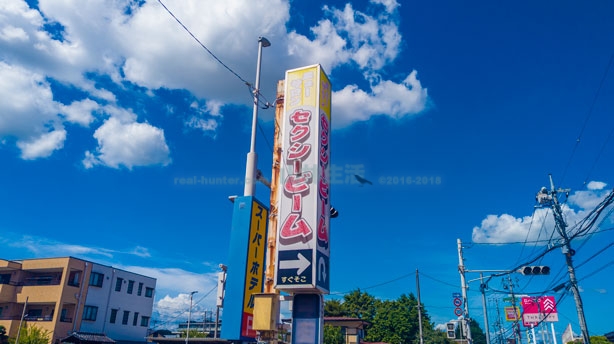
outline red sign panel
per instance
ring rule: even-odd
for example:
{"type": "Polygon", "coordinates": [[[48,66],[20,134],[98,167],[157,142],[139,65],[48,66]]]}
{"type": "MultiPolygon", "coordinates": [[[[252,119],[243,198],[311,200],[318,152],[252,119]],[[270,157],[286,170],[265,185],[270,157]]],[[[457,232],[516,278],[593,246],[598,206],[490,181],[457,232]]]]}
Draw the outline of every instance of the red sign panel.
{"type": "Polygon", "coordinates": [[[538,298],[528,297],[522,297],[521,302],[523,310],[523,325],[527,327],[536,325],[541,321],[550,322],[554,322],[558,321],[558,316],[555,299],[553,296],[543,296],[538,298]]]}

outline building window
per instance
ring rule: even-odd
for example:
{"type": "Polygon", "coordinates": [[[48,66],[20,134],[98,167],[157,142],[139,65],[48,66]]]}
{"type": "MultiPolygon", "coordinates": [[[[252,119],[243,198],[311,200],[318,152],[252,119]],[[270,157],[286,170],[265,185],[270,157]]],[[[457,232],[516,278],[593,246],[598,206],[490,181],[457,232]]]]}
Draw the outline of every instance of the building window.
{"type": "Polygon", "coordinates": [[[71,271],[69,275],[68,284],[69,286],[73,286],[77,287],[79,286],[80,272],[81,271],[71,271]]]}
{"type": "Polygon", "coordinates": [[[94,306],[86,306],[84,307],[83,316],[83,320],[87,320],[94,321],[96,320],[98,307],[94,306]]]}
{"type": "Polygon", "coordinates": [[[133,322],[133,326],[136,326],[137,324],[139,314],[140,313],[136,312],[134,314],[133,322]]]}
{"type": "Polygon", "coordinates": [[[95,272],[92,272],[90,276],[90,278],[89,285],[92,286],[98,287],[102,287],[103,284],[104,274],[99,273],[95,272]]]}
{"type": "Polygon", "coordinates": [[[110,322],[111,324],[115,324],[117,316],[118,310],[119,309],[112,309],[111,312],[110,318],[110,322]]]}
{"type": "Polygon", "coordinates": [[[121,288],[123,283],[123,279],[121,278],[117,278],[115,289],[115,291],[120,292],[121,290],[121,288]]]}
{"type": "Polygon", "coordinates": [[[143,287],[143,283],[141,281],[138,285],[137,295],[140,296],[141,296],[143,287]]]}
{"type": "Polygon", "coordinates": [[[134,285],[134,281],[130,280],[129,279],[127,291],[128,294],[132,294],[133,292],[134,285]]]}
{"type": "Polygon", "coordinates": [[[125,325],[129,324],[128,323],[130,311],[124,311],[123,314],[122,324],[125,325]]]}
{"type": "Polygon", "coordinates": [[[147,327],[149,326],[149,322],[150,318],[151,317],[143,316],[141,318],[141,326],[143,327],[147,327]]]}
{"type": "Polygon", "coordinates": [[[149,298],[153,297],[153,293],[154,289],[149,287],[146,287],[145,293],[145,297],[151,297],[149,298]]]}
{"type": "Polygon", "coordinates": [[[0,274],[0,284],[10,284],[11,274],[0,274]]]}

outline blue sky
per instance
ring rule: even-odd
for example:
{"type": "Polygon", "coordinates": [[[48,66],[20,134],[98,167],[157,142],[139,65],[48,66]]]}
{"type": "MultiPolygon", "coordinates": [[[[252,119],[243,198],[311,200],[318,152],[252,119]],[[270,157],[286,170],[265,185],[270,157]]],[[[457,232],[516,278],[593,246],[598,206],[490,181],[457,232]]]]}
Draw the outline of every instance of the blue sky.
{"type": "MultiPolygon", "coordinates": [[[[173,323],[187,318],[188,291],[198,290],[197,311],[213,310],[218,264],[228,262],[232,206],[227,196],[243,194],[242,182],[250,135],[252,98],[242,79],[254,82],[258,36],[266,36],[273,45],[263,50],[261,92],[272,103],[276,84],[288,69],[320,63],[333,84],[331,156],[334,173],[330,199],[341,215],[331,222],[331,298],[360,287],[383,300],[416,291],[415,270],[421,271],[421,296],[429,314],[438,325],[453,318],[452,293],[460,291],[456,238],[465,242],[465,263],[470,270],[512,269],[540,253],[553,231],[552,213],[534,208],[536,194],[552,174],[557,186],[572,189],[563,209],[570,226],[580,220],[612,189],[614,83],[612,2],[524,1],[510,3],[438,1],[397,3],[393,0],[310,2],[275,0],[258,1],[162,1],[227,68],[210,55],[155,1],[27,1],[11,0],[0,3],[0,258],[13,259],[72,255],[157,277],[156,311],[161,322],[173,323]],[[181,184],[182,178],[227,178],[214,186],[181,184]],[[369,179],[374,185],[357,185],[354,173],[369,179]]],[[[607,314],[612,305],[612,220],[606,217],[593,228],[598,233],[572,241],[589,331],[597,336],[612,330],[607,314]]],[[[512,273],[516,293],[532,293],[550,289],[564,279],[564,257],[557,249],[539,261],[552,267],[551,276],[528,277],[512,273]]],[[[257,146],[260,170],[270,177],[274,109],[260,110],[257,146]]],[[[560,299],[557,331],[561,333],[569,323],[580,332],[572,294],[548,293],[560,299]]],[[[495,300],[504,296],[501,276],[489,281],[490,323],[496,320],[495,300]]],[[[470,315],[483,323],[479,285],[471,281],[469,293],[470,315]]],[[[269,191],[260,183],[255,196],[267,203],[269,191]]]]}

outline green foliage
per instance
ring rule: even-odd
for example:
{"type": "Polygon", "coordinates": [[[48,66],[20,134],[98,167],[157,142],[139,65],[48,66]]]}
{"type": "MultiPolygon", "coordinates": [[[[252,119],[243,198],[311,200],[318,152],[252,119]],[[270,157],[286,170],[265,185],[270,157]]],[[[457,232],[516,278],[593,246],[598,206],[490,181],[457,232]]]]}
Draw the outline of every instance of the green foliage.
{"type": "Polygon", "coordinates": [[[341,327],[332,326],[328,325],[324,325],[324,344],[344,344],[344,338],[342,332],[341,327]]]}
{"type": "Polygon", "coordinates": [[[611,344],[605,336],[590,336],[590,340],[591,344],[611,344]]]}
{"type": "MultiPolygon", "coordinates": [[[[207,332],[199,332],[201,331],[191,329],[189,332],[189,337],[192,338],[205,338],[209,335],[208,334],[207,332]]],[[[186,336],[186,331],[184,330],[180,332],[180,337],[185,338],[186,336]]]]}
{"type": "MultiPolygon", "coordinates": [[[[412,294],[404,294],[395,300],[386,300],[382,301],[367,293],[356,290],[344,296],[343,302],[335,300],[329,300],[325,302],[324,309],[325,316],[342,316],[358,318],[368,321],[371,325],[366,328],[365,342],[382,342],[398,344],[419,344],[419,312],[417,298],[412,294]]],[[[422,328],[424,343],[433,344],[452,344],[453,341],[448,340],[445,332],[436,329],[423,305],[421,309],[422,319],[422,328]]],[[[325,326],[325,344],[343,344],[343,338],[341,328],[337,327],[325,326]]],[[[472,326],[476,340],[475,344],[485,344],[485,335],[475,322],[472,326]]]]}
{"type": "Polygon", "coordinates": [[[324,316],[334,316],[338,317],[341,316],[345,316],[345,315],[342,304],[339,300],[326,300],[324,304],[324,316]]]}
{"type": "Polygon", "coordinates": [[[476,321],[471,321],[470,323],[470,327],[471,335],[473,342],[473,344],[486,344],[486,336],[485,334],[476,321]]]}
{"type": "Polygon", "coordinates": [[[343,312],[347,317],[351,317],[358,318],[371,322],[375,316],[376,310],[376,305],[378,301],[375,297],[365,292],[362,292],[358,289],[344,296],[344,301],[342,304],[343,312]]]}
{"type": "Polygon", "coordinates": [[[6,329],[4,326],[0,325],[0,344],[7,344],[8,342],[8,337],[6,329]]]}
{"type": "MultiPolygon", "coordinates": [[[[30,325],[24,324],[21,328],[19,336],[19,344],[49,344],[51,340],[51,332],[43,329],[35,325],[30,325]]],[[[14,344],[17,338],[9,338],[9,343],[14,344]]]]}

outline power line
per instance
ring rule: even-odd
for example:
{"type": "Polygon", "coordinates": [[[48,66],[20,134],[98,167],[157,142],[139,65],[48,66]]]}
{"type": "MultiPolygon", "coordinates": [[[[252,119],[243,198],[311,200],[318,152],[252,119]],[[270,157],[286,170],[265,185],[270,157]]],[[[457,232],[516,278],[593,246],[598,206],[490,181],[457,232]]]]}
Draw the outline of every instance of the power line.
{"type": "Polygon", "coordinates": [[[219,58],[192,33],[183,23],[162,1],[163,0],[158,0],[158,2],[167,12],[170,16],[174,18],[177,23],[211,56],[226,69],[234,75],[248,87],[253,95],[257,96],[258,106],[261,102],[261,96],[264,100],[263,104],[263,109],[266,109],[270,107],[270,103],[266,99],[260,92],[260,90],[256,90],[253,85],[242,77],[236,72],[227,65],[219,58]]]}
{"type": "Polygon", "coordinates": [[[610,69],[614,61],[614,52],[610,57],[609,61],[592,101],[579,134],[576,140],[576,144],[575,144],[569,159],[565,168],[562,175],[561,183],[563,183],[576,151],[586,127],[592,115],[593,110],[606,79],[610,69]]]}

